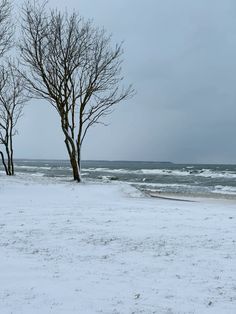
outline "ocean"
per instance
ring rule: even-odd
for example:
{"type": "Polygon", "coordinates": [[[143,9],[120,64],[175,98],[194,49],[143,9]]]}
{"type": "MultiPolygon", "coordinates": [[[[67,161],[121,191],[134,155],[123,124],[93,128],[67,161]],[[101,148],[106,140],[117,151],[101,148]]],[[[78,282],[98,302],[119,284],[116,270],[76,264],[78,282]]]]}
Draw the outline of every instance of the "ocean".
{"type": "MultiPolygon", "coordinates": [[[[91,181],[102,182],[117,181],[126,182],[147,193],[158,193],[162,195],[213,197],[236,198],[236,165],[229,165],[189,164],[177,164],[165,162],[147,162],[125,161],[82,161],[82,177],[84,181],[91,181]]],[[[71,171],[69,162],[64,160],[15,160],[15,169],[16,173],[27,173],[36,176],[40,176],[71,179],[71,171]]]]}

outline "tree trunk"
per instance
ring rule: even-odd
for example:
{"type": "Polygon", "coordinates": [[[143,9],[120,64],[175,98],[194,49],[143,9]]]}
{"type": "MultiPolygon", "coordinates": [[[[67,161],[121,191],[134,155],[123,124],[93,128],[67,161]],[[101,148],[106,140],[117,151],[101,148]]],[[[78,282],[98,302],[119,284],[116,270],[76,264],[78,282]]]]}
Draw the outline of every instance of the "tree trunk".
{"type": "Polygon", "coordinates": [[[81,182],[80,170],[78,162],[76,158],[76,156],[71,156],[70,159],[70,161],[73,173],[73,177],[75,181],[81,182]]]}
{"type": "Polygon", "coordinates": [[[7,163],[8,173],[9,176],[13,175],[12,170],[12,165],[11,154],[9,149],[7,145],[9,144],[6,145],[7,163]]]}
{"type": "Polygon", "coordinates": [[[9,144],[7,142],[5,145],[4,143],[6,155],[7,156],[5,160],[5,158],[3,152],[0,151],[1,159],[2,159],[2,163],[4,167],[6,175],[10,176],[14,175],[14,171],[13,156],[13,151],[12,149],[12,153],[9,149],[7,145],[9,144]]]}
{"type": "Polygon", "coordinates": [[[77,144],[77,158],[78,162],[77,160],[78,163],[79,173],[81,172],[81,146],[77,144]]]}
{"type": "Polygon", "coordinates": [[[4,167],[6,175],[9,175],[6,163],[5,162],[4,154],[0,151],[1,159],[2,159],[2,163],[4,167]]]}
{"type": "Polygon", "coordinates": [[[12,129],[11,128],[10,139],[10,160],[11,170],[11,174],[14,175],[14,168],[13,153],[14,155],[13,150],[13,140],[12,136],[13,137],[12,133],[12,129]]]}
{"type": "Polygon", "coordinates": [[[67,135],[65,139],[65,142],[67,149],[73,174],[74,181],[81,182],[80,167],[80,160],[78,160],[77,155],[76,147],[74,144],[73,139],[69,138],[68,135],[67,135]]]}

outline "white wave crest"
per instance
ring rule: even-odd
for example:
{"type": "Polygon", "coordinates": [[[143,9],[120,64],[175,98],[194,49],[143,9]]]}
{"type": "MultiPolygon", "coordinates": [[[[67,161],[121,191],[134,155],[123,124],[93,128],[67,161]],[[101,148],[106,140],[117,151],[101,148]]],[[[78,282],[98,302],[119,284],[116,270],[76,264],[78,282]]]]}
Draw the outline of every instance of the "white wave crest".
{"type": "Polygon", "coordinates": [[[215,190],[211,191],[214,193],[221,194],[236,195],[236,187],[229,186],[225,186],[217,185],[219,186],[215,186],[215,190]]]}
{"type": "Polygon", "coordinates": [[[236,173],[232,171],[216,171],[209,169],[201,169],[199,170],[188,167],[188,169],[154,169],[142,169],[138,170],[126,169],[121,169],[99,168],[86,168],[85,170],[88,172],[100,172],[116,174],[125,174],[144,175],[148,175],[155,176],[153,175],[170,176],[193,176],[209,178],[221,178],[232,179],[236,178],[236,173]]]}

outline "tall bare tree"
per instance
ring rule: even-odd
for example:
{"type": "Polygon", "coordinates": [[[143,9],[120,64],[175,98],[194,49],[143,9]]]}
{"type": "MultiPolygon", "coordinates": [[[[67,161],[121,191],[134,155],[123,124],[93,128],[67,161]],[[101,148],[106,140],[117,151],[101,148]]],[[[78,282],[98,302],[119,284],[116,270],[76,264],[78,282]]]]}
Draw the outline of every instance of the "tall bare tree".
{"type": "Polygon", "coordinates": [[[24,87],[25,83],[23,78],[15,68],[15,65],[8,62],[1,66],[0,67],[0,154],[1,158],[5,171],[7,175],[14,175],[13,146],[13,137],[17,134],[16,125],[18,121],[22,114],[23,107],[25,103],[29,98],[28,95],[26,95],[24,87]],[[1,148],[2,146],[5,151],[4,153],[1,148]]]}
{"type": "Polygon", "coordinates": [[[122,80],[121,73],[121,57],[123,53],[121,44],[111,48],[111,37],[106,35],[105,31],[94,27],[90,21],[86,21],[76,13],[70,15],[56,10],[49,10],[43,5],[27,2],[23,9],[23,39],[20,45],[22,64],[27,68],[24,75],[28,84],[28,88],[36,97],[48,100],[60,116],[60,122],[73,173],[74,180],[81,181],[80,173],[81,147],[89,128],[93,125],[102,122],[102,118],[110,113],[114,105],[132,96],[133,90],[131,86],[124,88],[119,87],[122,80]]]}

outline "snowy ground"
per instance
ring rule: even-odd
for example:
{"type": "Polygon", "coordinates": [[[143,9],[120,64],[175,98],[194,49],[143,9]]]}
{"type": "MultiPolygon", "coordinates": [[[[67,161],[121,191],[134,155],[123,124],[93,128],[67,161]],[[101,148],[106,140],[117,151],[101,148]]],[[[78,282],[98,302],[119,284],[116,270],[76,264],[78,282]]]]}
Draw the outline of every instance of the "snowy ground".
{"type": "Polygon", "coordinates": [[[194,202],[182,202],[151,198],[146,198],[132,188],[124,184],[77,184],[70,182],[55,182],[51,179],[23,177],[7,178],[1,175],[0,180],[0,314],[61,314],[91,314],[96,313],[119,314],[206,313],[223,314],[236,313],[236,202],[219,200],[198,200],[194,202]]]}

